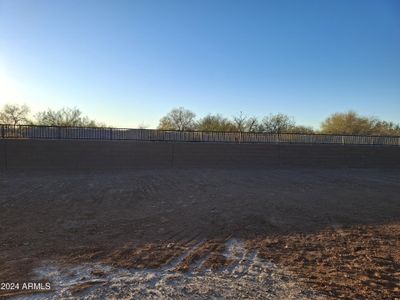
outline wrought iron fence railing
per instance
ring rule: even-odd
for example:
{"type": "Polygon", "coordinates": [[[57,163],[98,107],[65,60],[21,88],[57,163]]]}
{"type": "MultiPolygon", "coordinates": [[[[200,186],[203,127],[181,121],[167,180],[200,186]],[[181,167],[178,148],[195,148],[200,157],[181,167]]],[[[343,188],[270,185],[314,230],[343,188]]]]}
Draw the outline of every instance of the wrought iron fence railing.
{"type": "Polygon", "coordinates": [[[80,139],[103,140],[126,140],[149,141],[190,142],[210,142],[233,143],[284,143],[319,144],[343,144],[366,145],[387,145],[400,146],[400,136],[372,136],[350,135],[313,134],[281,133],[245,132],[212,132],[190,131],[174,131],[147,129],[115,128],[93,127],[71,127],[49,126],[23,125],[12,125],[0,124],[0,139],[80,139]]]}

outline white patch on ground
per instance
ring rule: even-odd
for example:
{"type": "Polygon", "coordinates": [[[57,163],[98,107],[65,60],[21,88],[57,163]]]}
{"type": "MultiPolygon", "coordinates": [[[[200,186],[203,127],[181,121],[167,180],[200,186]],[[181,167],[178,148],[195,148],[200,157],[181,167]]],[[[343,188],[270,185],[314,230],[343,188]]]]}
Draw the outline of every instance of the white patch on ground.
{"type": "Polygon", "coordinates": [[[242,241],[235,239],[230,239],[226,244],[225,257],[234,262],[226,268],[217,271],[205,270],[201,266],[205,259],[195,263],[187,273],[175,272],[176,268],[190,252],[195,250],[200,244],[194,245],[191,249],[175,260],[162,268],[154,270],[117,269],[112,267],[99,264],[85,264],[67,269],[60,269],[55,262],[48,262],[35,270],[38,279],[47,279],[51,281],[54,292],[50,293],[15,297],[15,299],[103,299],[237,299],[321,299],[324,298],[314,292],[300,287],[296,279],[290,276],[274,264],[258,257],[256,251],[247,252],[242,241]],[[71,289],[83,284],[90,284],[90,287],[77,293],[72,293],[71,289]]]}

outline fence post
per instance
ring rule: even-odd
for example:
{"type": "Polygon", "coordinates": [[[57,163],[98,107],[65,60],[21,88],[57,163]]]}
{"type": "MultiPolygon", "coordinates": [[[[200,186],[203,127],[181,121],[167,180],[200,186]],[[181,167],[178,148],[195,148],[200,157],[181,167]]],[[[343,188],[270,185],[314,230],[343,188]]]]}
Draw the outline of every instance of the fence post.
{"type": "Polygon", "coordinates": [[[5,125],[1,125],[1,136],[4,140],[5,136],[5,127],[4,129],[5,125]]]}
{"type": "Polygon", "coordinates": [[[113,138],[113,130],[114,129],[110,128],[110,140],[114,139],[113,138]]]}

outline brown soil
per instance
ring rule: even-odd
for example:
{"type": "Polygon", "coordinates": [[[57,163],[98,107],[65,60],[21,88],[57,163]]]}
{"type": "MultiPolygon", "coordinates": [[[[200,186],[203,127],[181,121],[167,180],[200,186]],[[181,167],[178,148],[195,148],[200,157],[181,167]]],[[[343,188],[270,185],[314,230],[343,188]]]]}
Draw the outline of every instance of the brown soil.
{"type": "Polygon", "coordinates": [[[99,284],[99,282],[87,282],[79,284],[78,284],[74,286],[70,289],[70,291],[72,295],[79,294],[95,285],[99,284]]]}
{"type": "Polygon", "coordinates": [[[283,236],[272,236],[266,239],[262,238],[258,241],[249,241],[249,247],[259,249],[261,258],[269,259],[291,271],[305,284],[324,292],[332,298],[346,298],[359,299],[367,297],[373,299],[388,299],[400,296],[400,224],[391,225],[365,226],[356,226],[349,228],[326,230],[311,234],[294,234],[283,236]]]}
{"type": "MultiPolygon", "coordinates": [[[[244,240],[248,251],[255,250],[262,259],[271,260],[298,279],[298,284],[333,298],[400,298],[400,243],[400,172],[372,170],[299,170],[247,170],[233,171],[211,170],[178,170],[127,172],[38,173],[5,173],[0,175],[0,282],[20,282],[36,278],[33,270],[47,260],[53,260],[64,266],[73,266],[88,262],[96,262],[122,269],[158,269],[178,261],[174,270],[183,274],[198,268],[216,271],[230,267],[235,262],[225,255],[227,241],[232,238],[244,240]]],[[[75,287],[75,293],[90,289],[91,283],[81,283],[75,287]]],[[[105,272],[97,269],[98,275],[105,272]]]]}

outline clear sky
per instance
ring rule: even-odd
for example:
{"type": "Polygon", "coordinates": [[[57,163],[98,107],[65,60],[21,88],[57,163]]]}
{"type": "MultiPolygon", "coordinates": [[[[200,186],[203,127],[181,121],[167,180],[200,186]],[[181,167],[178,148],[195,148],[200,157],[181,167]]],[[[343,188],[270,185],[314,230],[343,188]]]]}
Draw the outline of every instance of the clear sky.
{"type": "Polygon", "coordinates": [[[134,127],[142,123],[155,128],[160,117],[174,107],[183,106],[194,111],[200,117],[208,113],[221,113],[228,117],[242,111],[249,115],[261,116],[281,112],[293,116],[298,123],[318,127],[321,121],[331,113],[353,109],[362,114],[400,122],[400,1],[374,0],[259,0],[207,0],[79,1],[0,0],[0,103],[26,103],[36,112],[45,108],[77,107],[92,118],[116,126],[134,127]]]}

